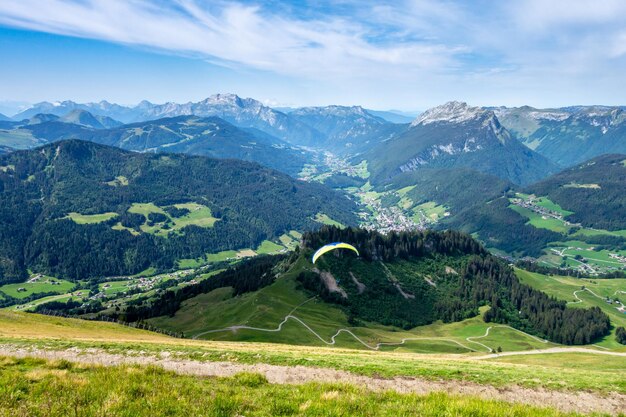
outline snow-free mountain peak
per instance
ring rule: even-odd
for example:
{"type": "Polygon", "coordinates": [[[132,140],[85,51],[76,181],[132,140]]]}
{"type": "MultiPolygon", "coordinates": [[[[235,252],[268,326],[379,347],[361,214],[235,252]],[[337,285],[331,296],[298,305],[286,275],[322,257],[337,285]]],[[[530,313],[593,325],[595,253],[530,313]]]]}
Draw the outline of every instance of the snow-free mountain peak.
{"type": "Polygon", "coordinates": [[[455,101],[451,101],[441,105],[430,109],[426,111],[414,120],[411,124],[411,126],[422,125],[438,122],[461,123],[486,116],[493,115],[493,112],[480,107],[473,107],[464,102],[455,101]]]}

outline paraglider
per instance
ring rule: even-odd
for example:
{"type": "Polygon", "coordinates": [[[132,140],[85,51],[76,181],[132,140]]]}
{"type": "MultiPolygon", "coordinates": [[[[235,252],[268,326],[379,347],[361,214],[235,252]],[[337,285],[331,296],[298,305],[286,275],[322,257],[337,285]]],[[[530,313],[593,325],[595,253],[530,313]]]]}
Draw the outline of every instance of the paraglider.
{"type": "Polygon", "coordinates": [[[353,246],[349,244],[341,242],[334,242],[336,243],[331,243],[323,246],[317,250],[314,254],[312,258],[312,262],[314,265],[319,257],[328,252],[333,250],[342,248],[351,250],[355,252],[359,256],[358,250],[353,246]]]}

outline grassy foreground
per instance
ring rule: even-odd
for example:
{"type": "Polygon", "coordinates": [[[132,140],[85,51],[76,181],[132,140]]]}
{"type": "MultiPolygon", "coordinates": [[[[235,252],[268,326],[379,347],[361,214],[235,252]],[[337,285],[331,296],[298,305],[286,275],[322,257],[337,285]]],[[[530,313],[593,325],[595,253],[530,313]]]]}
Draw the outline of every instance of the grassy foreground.
{"type": "Polygon", "coordinates": [[[119,366],[115,367],[97,367],[78,365],[65,361],[47,361],[36,359],[0,358],[0,415],[93,416],[187,416],[191,415],[222,416],[278,416],[282,415],[331,416],[355,415],[362,416],[391,416],[408,415],[431,416],[559,416],[568,415],[552,409],[544,409],[464,396],[452,396],[442,393],[421,396],[391,392],[375,393],[345,384],[330,384],[278,385],[268,384],[266,378],[258,374],[242,373],[230,378],[201,378],[179,375],[154,367],[119,366]]]}
{"type": "Polygon", "coordinates": [[[235,363],[314,366],[348,371],[361,375],[381,377],[407,376],[435,380],[460,380],[503,387],[508,386],[539,387],[571,391],[586,390],[604,393],[611,392],[626,393],[626,381],[623,377],[623,371],[626,367],[626,356],[610,356],[587,353],[577,354],[564,352],[538,355],[516,356],[477,360],[470,355],[417,354],[402,352],[382,352],[322,347],[312,347],[248,342],[200,341],[177,339],[113,324],[43,316],[32,314],[0,311],[0,346],[62,350],[73,348],[84,350],[95,348],[100,351],[125,355],[143,355],[158,356],[165,352],[173,359],[202,361],[227,361],[235,363]]]}

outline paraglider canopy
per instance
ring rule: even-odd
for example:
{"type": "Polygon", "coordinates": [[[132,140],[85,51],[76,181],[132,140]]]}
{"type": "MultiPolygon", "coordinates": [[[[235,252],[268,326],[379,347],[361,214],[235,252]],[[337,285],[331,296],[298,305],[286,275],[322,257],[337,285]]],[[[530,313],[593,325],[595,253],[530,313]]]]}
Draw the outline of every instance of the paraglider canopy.
{"type": "Polygon", "coordinates": [[[355,252],[359,256],[358,250],[353,246],[349,244],[341,242],[335,242],[323,246],[316,251],[311,259],[314,265],[319,257],[328,252],[333,250],[342,248],[351,250],[355,252]]]}

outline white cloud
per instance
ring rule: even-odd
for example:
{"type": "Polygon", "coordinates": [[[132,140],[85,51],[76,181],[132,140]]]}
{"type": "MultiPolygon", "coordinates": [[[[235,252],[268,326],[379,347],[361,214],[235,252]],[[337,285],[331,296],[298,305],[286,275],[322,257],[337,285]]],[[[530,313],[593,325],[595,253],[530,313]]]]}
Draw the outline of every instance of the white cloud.
{"type": "Polygon", "coordinates": [[[45,0],[4,0],[0,5],[0,23],[46,32],[146,46],[174,52],[196,54],[226,65],[239,64],[259,69],[283,73],[324,77],[329,76],[348,75],[400,67],[411,71],[437,68],[452,64],[455,54],[463,49],[432,42],[402,42],[394,44],[377,44],[367,40],[368,28],[360,23],[333,16],[311,21],[301,20],[271,14],[255,6],[247,6],[235,3],[219,3],[219,7],[211,7],[193,0],[178,0],[173,7],[162,8],[144,0],[45,0]]]}

